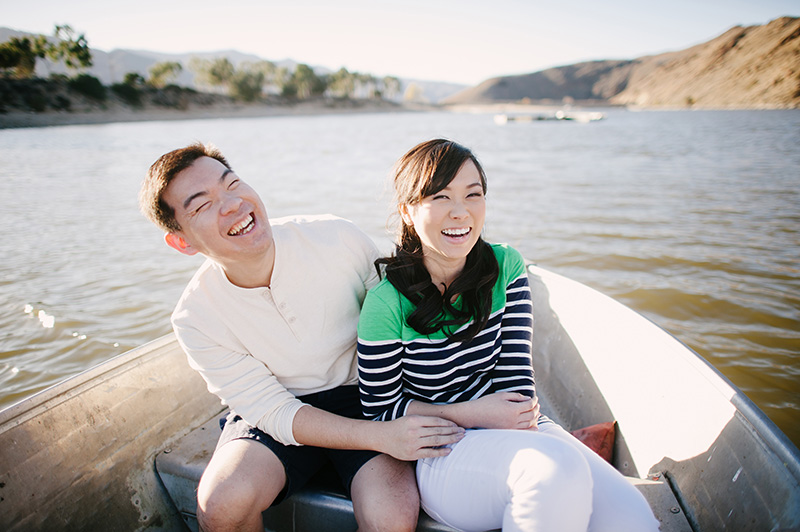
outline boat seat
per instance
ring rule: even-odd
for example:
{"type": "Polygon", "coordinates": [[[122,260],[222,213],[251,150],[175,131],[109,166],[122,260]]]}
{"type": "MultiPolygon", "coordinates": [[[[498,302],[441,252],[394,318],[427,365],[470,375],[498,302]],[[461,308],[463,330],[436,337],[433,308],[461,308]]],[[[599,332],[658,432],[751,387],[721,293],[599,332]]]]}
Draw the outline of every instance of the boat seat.
{"type": "MultiPolygon", "coordinates": [[[[351,502],[344,494],[331,468],[320,472],[307,487],[281,503],[264,512],[265,531],[277,532],[288,531],[338,532],[357,529],[351,502]]],[[[220,413],[170,446],[159,452],[155,459],[156,470],[176,507],[190,530],[197,531],[196,508],[196,491],[199,480],[213,453],[220,433],[219,420],[225,413],[220,413]]],[[[654,475],[646,479],[629,479],[646,497],[661,525],[661,532],[692,532],[666,480],[661,475],[654,475]]],[[[421,510],[417,532],[455,532],[451,528],[436,522],[421,510]]]]}

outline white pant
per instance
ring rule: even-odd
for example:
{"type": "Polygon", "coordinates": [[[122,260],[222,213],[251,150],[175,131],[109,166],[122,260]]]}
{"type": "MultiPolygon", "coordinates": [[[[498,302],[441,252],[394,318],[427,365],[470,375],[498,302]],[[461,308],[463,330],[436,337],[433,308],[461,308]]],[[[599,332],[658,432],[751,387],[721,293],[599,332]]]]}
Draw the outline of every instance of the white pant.
{"type": "Polygon", "coordinates": [[[453,445],[451,454],[445,457],[424,459],[417,462],[417,476],[423,508],[431,517],[456,529],[473,532],[502,528],[504,532],[518,531],[523,532],[646,532],[658,530],[659,525],[643,496],[612,466],[556,424],[546,422],[539,425],[539,431],[503,430],[469,430],[464,439],[453,445]]]}

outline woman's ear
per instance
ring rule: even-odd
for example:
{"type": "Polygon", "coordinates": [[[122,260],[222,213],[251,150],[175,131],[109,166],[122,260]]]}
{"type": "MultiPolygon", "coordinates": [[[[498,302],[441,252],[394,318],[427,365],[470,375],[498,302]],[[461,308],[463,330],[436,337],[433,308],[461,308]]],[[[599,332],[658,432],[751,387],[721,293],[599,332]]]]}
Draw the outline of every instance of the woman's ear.
{"type": "Polygon", "coordinates": [[[398,210],[404,223],[406,226],[413,227],[413,220],[409,212],[408,205],[406,204],[399,204],[398,210]]]}
{"type": "Polygon", "coordinates": [[[170,232],[165,234],[164,238],[167,245],[183,254],[191,256],[199,252],[190,245],[184,238],[173,232],[170,232]]]}

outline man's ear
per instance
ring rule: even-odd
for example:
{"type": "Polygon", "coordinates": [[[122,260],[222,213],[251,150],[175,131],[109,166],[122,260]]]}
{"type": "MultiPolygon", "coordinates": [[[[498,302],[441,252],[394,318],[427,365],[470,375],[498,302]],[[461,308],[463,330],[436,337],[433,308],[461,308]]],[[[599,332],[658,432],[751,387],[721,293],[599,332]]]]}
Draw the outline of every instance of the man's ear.
{"type": "Polygon", "coordinates": [[[171,247],[181,253],[187,255],[194,255],[199,252],[195,249],[187,242],[182,237],[175,233],[170,232],[165,234],[164,238],[167,245],[171,247]]]}

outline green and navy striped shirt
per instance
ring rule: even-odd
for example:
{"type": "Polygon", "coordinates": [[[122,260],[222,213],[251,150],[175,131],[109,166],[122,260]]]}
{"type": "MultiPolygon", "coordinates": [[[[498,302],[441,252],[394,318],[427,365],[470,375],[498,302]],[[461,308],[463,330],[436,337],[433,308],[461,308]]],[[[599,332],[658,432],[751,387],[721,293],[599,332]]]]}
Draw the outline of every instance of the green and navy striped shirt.
{"type": "MultiPolygon", "coordinates": [[[[370,419],[391,420],[405,415],[409,403],[414,400],[430,403],[448,403],[463,402],[501,391],[516,391],[532,397],[534,393],[534,379],[531,361],[532,335],[532,302],[524,261],[520,253],[507,245],[491,245],[499,264],[499,276],[492,293],[492,310],[486,327],[468,342],[452,341],[442,331],[429,335],[422,335],[408,325],[406,318],[414,309],[414,305],[385,278],[369,292],[363,305],[358,328],[358,370],[362,404],[365,415],[370,419]]],[[[457,299],[453,306],[458,307],[461,300],[457,299]]]]}

